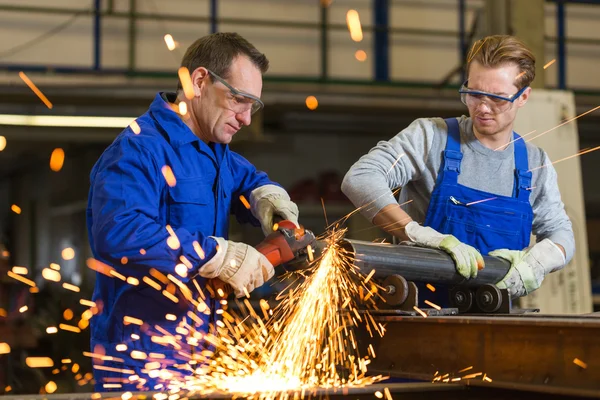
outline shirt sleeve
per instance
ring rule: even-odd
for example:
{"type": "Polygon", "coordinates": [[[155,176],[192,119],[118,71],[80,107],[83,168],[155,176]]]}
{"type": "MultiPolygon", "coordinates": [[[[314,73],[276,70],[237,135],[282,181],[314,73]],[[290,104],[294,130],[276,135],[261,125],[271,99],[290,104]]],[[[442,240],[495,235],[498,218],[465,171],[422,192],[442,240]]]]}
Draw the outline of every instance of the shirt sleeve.
{"type": "Polygon", "coordinates": [[[160,202],[162,190],[166,184],[159,167],[151,152],[143,147],[136,138],[123,138],[105,151],[94,171],[91,181],[92,189],[90,193],[91,223],[90,231],[93,254],[100,260],[109,264],[118,271],[133,276],[145,276],[151,267],[165,274],[170,274],[185,282],[207,261],[216,254],[216,241],[198,232],[191,232],[182,228],[176,229],[174,237],[160,221],[160,202]],[[187,264],[193,267],[184,278],[175,272],[175,266],[180,263],[187,264]]]}
{"type": "Polygon", "coordinates": [[[408,182],[420,179],[421,173],[425,170],[430,151],[432,147],[435,134],[434,121],[427,119],[417,119],[412,124],[388,141],[381,141],[365,155],[360,158],[350,169],[345,176],[342,185],[342,191],[351,201],[355,207],[360,208],[363,215],[370,221],[387,205],[397,203],[392,191],[407,184],[408,182]]]}
{"type": "Polygon", "coordinates": [[[260,223],[251,213],[244,202],[239,199],[242,195],[249,203],[250,197],[250,193],[255,189],[262,186],[271,184],[281,186],[270,180],[265,172],[258,170],[246,159],[242,156],[234,152],[231,152],[230,164],[234,182],[236,186],[234,192],[232,202],[232,212],[240,223],[250,223],[254,226],[259,227],[260,223]]]}
{"type": "Polygon", "coordinates": [[[547,238],[553,242],[562,246],[565,250],[567,263],[572,259],[575,249],[575,244],[574,235],[571,222],[566,213],[564,205],[561,198],[557,180],[557,174],[546,152],[539,148],[541,154],[541,167],[533,172],[538,174],[534,181],[535,183],[533,190],[537,192],[532,205],[534,216],[532,232],[536,237],[537,242],[547,238]]]}

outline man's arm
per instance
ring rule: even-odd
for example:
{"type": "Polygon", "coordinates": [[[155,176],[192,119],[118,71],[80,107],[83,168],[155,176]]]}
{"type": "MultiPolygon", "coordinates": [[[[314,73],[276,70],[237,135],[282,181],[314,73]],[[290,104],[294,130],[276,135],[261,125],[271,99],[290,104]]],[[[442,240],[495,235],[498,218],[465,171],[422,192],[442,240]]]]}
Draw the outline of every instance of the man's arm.
{"type": "Polygon", "coordinates": [[[216,254],[216,241],[198,232],[190,232],[182,228],[174,230],[177,239],[169,239],[171,235],[160,221],[159,210],[161,191],[165,184],[160,168],[148,150],[144,148],[135,138],[123,138],[118,144],[114,145],[105,152],[92,179],[92,197],[90,201],[92,216],[91,236],[94,255],[123,273],[129,275],[141,277],[146,275],[151,267],[165,274],[172,274],[185,282],[196,271],[216,254]],[[175,266],[180,263],[192,265],[192,269],[188,271],[187,278],[175,273],[175,266]]]}
{"type": "Polygon", "coordinates": [[[557,174],[546,153],[540,149],[541,155],[541,165],[545,166],[537,170],[540,173],[535,181],[533,191],[537,191],[533,204],[533,211],[534,215],[533,226],[533,233],[536,237],[537,242],[547,239],[551,240],[562,252],[565,258],[563,265],[568,263],[572,259],[575,249],[574,235],[571,222],[565,211],[564,205],[562,201],[557,181],[557,174]]]}

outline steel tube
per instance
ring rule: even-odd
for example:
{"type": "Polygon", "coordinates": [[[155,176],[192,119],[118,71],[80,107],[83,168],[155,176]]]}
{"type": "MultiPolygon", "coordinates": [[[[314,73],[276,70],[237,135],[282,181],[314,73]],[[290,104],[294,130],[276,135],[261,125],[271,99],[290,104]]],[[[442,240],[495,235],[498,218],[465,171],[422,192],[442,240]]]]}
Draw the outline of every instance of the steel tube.
{"type": "Polygon", "coordinates": [[[395,274],[400,275],[409,281],[413,281],[430,283],[478,286],[485,284],[495,284],[502,280],[510,268],[510,262],[496,257],[484,256],[485,268],[479,271],[477,278],[468,280],[459,275],[456,271],[454,262],[448,254],[443,251],[407,245],[382,244],[349,239],[345,239],[342,246],[352,255],[354,265],[360,268],[363,273],[368,274],[375,268],[375,278],[383,278],[395,274]]]}

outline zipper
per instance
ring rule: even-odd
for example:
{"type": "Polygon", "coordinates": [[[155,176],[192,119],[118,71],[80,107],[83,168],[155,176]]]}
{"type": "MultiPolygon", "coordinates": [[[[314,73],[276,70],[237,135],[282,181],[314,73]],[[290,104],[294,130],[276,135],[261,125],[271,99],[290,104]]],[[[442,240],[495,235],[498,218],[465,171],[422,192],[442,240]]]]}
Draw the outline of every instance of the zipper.
{"type": "Polygon", "coordinates": [[[449,198],[451,202],[452,201],[455,205],[465,205],[465,204],[456,199],[454,196],[450,196],[449,198]]]}

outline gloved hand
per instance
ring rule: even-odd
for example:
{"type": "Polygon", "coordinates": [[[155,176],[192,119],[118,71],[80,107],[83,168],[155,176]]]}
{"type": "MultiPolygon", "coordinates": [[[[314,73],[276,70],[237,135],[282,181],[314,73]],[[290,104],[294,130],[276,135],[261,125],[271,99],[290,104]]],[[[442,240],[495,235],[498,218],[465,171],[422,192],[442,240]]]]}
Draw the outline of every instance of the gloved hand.
{"type": "Polygon", "coordinates": [[[256,288],[262,286],[264,282],[272,278],[274,274],[274,270],[273,266],[265,256],[253,247],[244,243],[229,241],[219,237],[211,237],[218,242],[218,249],[216,255],[203,265],[198,272],[200,276],[207,278],[218,278],[230,285],[234,290],[236,297],[244,297],[244,288],[250,293],[256,288]]]}
{"type": "Polygon", "coordinates": [[[511,267],[509,271],[502,281],[496,284],[499,289],[508,289],[512,298],[515,298],[527,295],[540,287],[543,280],[548,273],[561,269],[565,265],[566,261],[565,256],[558,246],[548,239],[544,239],[530,248],[523,251],[518,251],[503,249],[496,250],[489,253],[489,255],[502,258],[511,262],[511,267]]]}
{"type": "Polygon", "coordinates": [[[478,270],[484,268],[484,260],[480,253],[473,247],[459,241],[454,235],[442,234],[429,227],[423,227],[413,220],[405,226],[405,231],[410,240],[421,246],[443,250],[451,256],[455,263],[457,272],[467,279],[476,277],[478,270]]]}
{"type": "Polygon", "coordinates": [[[284,220],[289,220],[294,222],[298,228],[298,217],[299,213],[297,205],[291,200],[287,192],[281,187],[274,185],[265,185],[254,189],[251,193],[250,198],[251,212],[259,221],[264,234],[266,236],[273,232],[274,220],[276,214],[284,220]]]}

